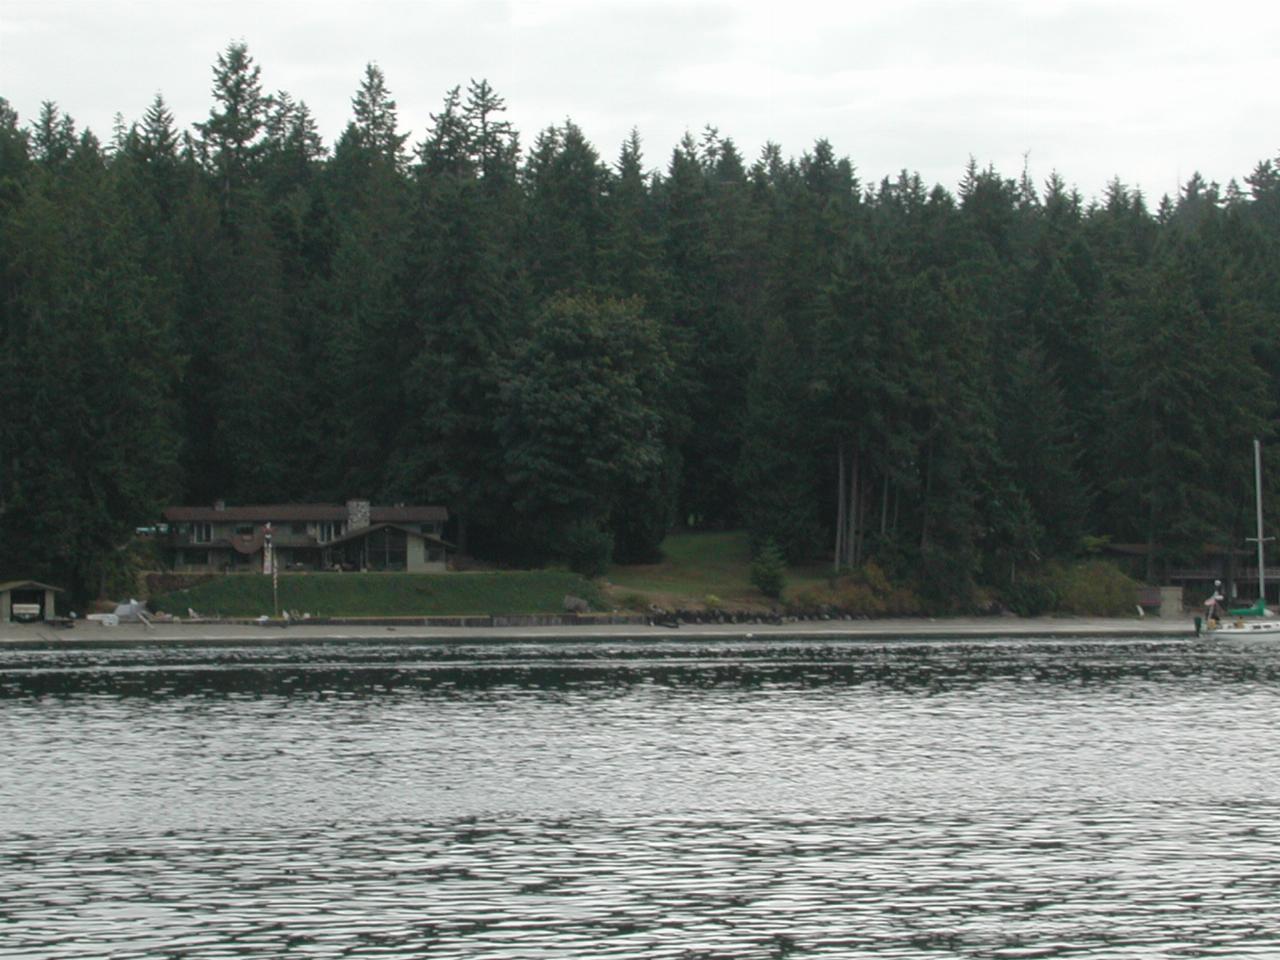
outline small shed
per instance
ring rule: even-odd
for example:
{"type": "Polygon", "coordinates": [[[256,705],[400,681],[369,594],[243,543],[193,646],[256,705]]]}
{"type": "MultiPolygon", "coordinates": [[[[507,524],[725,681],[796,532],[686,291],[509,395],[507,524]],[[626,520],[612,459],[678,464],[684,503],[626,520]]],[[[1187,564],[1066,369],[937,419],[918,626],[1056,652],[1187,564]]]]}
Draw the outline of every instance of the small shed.
{"type": "Polygon", "coordinates": [[[46,620],[55,619],[55,594],[62,592],[61,588],[30,580],[17,580],[0,583],[0,623],[46,620]]]}

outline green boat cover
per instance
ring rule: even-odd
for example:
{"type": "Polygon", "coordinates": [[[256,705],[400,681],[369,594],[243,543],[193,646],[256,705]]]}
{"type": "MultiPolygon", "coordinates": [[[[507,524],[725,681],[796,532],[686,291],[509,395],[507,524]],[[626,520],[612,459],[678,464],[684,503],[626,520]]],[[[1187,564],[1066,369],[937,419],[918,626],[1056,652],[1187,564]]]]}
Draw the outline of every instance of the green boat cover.
{"type": "Polygon", "coordinates": [[[1265,600],[1260,598],[1256,603],[1248,607],[1233,609],[1229,609],[1228,613],[1233,616],[1250,617],[1262,617],[1266,616],[1265,600]]]}

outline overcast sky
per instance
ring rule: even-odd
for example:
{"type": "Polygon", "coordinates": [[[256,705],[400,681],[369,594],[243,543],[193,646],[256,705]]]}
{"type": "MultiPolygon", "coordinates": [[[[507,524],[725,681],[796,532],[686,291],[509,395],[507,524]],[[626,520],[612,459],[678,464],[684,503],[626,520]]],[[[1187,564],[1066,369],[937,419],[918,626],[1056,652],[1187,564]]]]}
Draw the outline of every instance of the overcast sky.
{"type": "Polygon", "coordinates": [[[720,2],[713,0],[506,0],[368,0],[285,2],[278,0],[0,0],[0,92],[28,123],[47,99],[106,140],[116,113],[137,120],[159,91],[183,128],[208,116],[213,62],[232,39],[246,41],[268,91],[284,90],[309,104],[329,145],[350,118],[350,101],[368,61],[383,68],[404,128],[417,143],[448,87],[485,77],[502,97],[526,147],[541,128],[572,118],[610,162],[630,128],[639,128],[649,167],[663,168],[682,133],[714,125],[752,160],[767,139],[797,157],[823,136],[852,159],[865,183],[906,168],[953,189],[969,157],[1012,177],[1026,164],[1038,183],[1055,170],[1091,198],[1115,175],[1157,200],[1198,170],[1209,180],[1243,179],[1260,160],[1280,156],[1280,2],[1162,0],[915,0],[720,2]]]}

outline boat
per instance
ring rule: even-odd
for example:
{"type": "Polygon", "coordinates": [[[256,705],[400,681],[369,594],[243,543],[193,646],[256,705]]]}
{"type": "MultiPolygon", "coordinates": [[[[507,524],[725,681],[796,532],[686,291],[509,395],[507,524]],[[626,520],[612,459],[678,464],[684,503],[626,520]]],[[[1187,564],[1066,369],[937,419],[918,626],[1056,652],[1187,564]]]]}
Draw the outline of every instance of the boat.
{"type": "MultiPolygon", "coordinates": [[[[1261,441],[1254,439],[1257,537],[1253,539],[1257,542],[1258,600],[1251,606],[1234,609],[1223,609],[1220,588],[1221,582],[1216,580],[1214,593],[1205,603],[1206,608],[1205,629],[1209,636],[1223,638],[1280,637],[1280,620],[1266,607],[1264,549],[1261,471],[1261,441]]],[[[1196,617],[1196,633],[1200,633],[1200,618],[1196,617]]]]}

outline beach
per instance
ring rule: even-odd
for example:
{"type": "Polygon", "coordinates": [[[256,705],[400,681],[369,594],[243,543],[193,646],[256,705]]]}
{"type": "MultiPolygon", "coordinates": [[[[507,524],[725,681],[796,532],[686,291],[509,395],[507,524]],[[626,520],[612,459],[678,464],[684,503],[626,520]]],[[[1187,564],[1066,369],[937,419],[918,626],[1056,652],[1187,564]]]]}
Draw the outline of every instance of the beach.
{"type": "Polygon", "coordinates": [[[462,643],[574,640],[713,639],[770,638],[787,639],[917,640],[935,638],[999,638],[1020,639],[1081,637],[1090,639],[1195,636],[1191,615],[1185,618],[985,617],[798,620],[778,623],[688,623],[673,627],[634,623],[560,623],[532,625],[468,626],[437,625],[426,621],[331,621],[321,624],[294,622],[282,627],[278,621],[265,623],[186,621],[110,625],[82,620],[69,628],[40,624],[0,623],[0,645],[68,645],[241,644],[270,645],[363,640],[462,643]]]}

